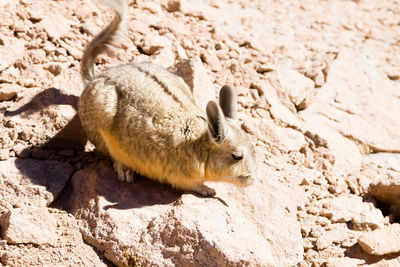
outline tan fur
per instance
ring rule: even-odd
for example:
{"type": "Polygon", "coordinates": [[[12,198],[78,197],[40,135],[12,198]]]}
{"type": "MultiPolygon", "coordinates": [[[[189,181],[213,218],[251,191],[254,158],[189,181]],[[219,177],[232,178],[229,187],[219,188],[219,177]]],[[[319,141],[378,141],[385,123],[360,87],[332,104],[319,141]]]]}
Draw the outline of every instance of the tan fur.
{"type": "Polygon", "coordinates": [[[111,68],[96,76],[90,72],[95,56],[120,28],[119,24],[115,25],[116,21],[126,20],[125,14],[119,10],[126,10],[126,6],[121,7],[120,4],[127,5],[120,1],[113,1],[118,19],[114,19],[107,28],[100,33],[89,45],[84,55],[85,60],[82,64],[82,77],[87,83],[79,102],[79,115],[85,131],[100,153],[111,156],[115,162],[147,177],[186,190],[192,190],[206,196],[215,194],[214,190],[203,185],[203,181],[226,181],[248,186],[254,178],[256,170],[255,161],[255,154],[249,139],[232,118],[225,117],[215,103],[210,103],[210,110],[207,114],[194,103],[190,89],[182,79],[159,66],[149,63],[121,65],[111,68]],[[243,156],[242,160],[234,160],[232,154],[243,156]],[[95,52],[92,47],[98,47],[95,52]]]}

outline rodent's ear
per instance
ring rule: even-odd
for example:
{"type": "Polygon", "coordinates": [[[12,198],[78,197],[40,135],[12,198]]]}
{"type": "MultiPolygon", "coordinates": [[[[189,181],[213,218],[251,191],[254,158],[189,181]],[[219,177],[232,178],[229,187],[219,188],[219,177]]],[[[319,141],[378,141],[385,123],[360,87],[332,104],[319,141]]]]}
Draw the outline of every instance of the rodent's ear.
{"type": "Polygon", "coordinates": [[[226,123],[224,115],[219,107],[216,102],[212,101],[209,101],[207,105],[206,110],[208,121],[208,128],[210,135],[214,140],[216,143],[220,143],[224,141],[226,139],[229,132],[229,125],[226,123]]]}
{"type": "Polygon", "coordinates": [[[219,104],[224,114],[227,118],[236,119],[237,119],[237,100],[236,91],[232,86],[228,85],[224,85],[221,89],[219,95],[219,104]]]}

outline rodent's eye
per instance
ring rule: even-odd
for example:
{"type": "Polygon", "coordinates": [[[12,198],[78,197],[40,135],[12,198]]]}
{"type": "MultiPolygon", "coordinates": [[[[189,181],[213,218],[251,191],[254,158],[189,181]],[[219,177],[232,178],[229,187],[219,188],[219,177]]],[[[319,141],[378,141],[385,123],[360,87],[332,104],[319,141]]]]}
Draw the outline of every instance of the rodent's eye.
{"type": "Polygon", "coordinates": [[[241,154],[232,154],[232,158],[237,161],[239,161],[243,159],[243,155],[241,154]]]}

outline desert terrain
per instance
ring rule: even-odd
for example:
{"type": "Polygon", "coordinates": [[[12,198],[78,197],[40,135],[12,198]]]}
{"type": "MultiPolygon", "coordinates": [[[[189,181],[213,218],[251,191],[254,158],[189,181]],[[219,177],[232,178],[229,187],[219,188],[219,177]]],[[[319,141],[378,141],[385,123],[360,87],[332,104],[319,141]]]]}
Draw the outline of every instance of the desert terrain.
{"type": "Polygon", "coordinates": [[[218,1],[168,0],[129,1],[129,30],[116,45],[96,59],[96,72],[118,64],[152,61],[181,76],[190,87],[199,104],[216,97],[222,85],[231,84],[237,89],[240,126],[251,138],[257,152],[258,174],[255,182],[246,189],[223,183],[208,184],[218,192],[215,198],[205,198],[189,192],[184,192],[137,175],[131,185],[119,181],[110,160],[96,155],[87,140],[76,116],[77,105],[83,86],[80,76],[80,60],[86,44],[112,20],[113,12],[99,1],[69,0],[1,0],[0,9],[0,266],[400,266],[400,2],[392,0],[287,0],[218,1]]]}

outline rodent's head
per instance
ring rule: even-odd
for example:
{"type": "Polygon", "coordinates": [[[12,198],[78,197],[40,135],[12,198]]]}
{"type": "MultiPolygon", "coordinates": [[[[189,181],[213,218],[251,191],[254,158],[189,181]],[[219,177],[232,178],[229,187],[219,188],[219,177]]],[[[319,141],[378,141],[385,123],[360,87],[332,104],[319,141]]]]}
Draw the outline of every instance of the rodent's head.
{"type": "Polygon", "coordinates": [[[220,91],[219,106],[215,101],[210,101],[207,106],[206,110],[208,122],[208,131],[212,144],[206,165],[206,179],[210,180],[230,182],[240,186],[245,186],[249,185],[254,181],[256,174],[256,163],[255,152],[250,139],[246,134],[239,126],[237,120],[237,99],[235,90],[230,86],[225,85],[220,91]]]}

